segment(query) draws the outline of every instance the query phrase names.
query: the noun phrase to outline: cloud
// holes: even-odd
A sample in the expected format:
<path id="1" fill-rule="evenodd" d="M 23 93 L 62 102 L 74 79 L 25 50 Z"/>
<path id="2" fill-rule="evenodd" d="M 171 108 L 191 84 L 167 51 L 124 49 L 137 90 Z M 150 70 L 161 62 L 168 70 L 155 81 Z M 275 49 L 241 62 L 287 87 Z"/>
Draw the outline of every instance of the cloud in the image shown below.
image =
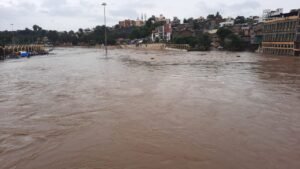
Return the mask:
<path id="1" fill-rule="evenodd" d="M 225 2 L 211 3 L 207 4 L 206 2 L 202 1 L 201 1 L 197 3 L 197 7 L 199 7 L 202 12 L 203 13 L 210 14 L 214 14 L 217 12 L 219 12 L 224 15 L 228 16 L 245 15 L 243 16 L 256 15 L 260 15 L 260 13 L 257 13 L 257 9 L 261 9 L 261 5 L 258 1 L 254 0 L 249 1 L 249 0 L 248 1 L 244 1 L 240 2 L 241 1 L 234 3 L 223 3 Z"/>
<path id="2" fill-rule="evenodd" d="M 112 5 L 107 7 L 111 8 L 108 13 L 112 16 L 116 17 L 120 19 L 136 19 L 136 18 L 141 16 L 142 13 L 145 13 L 145 9 L 150 10 L 148 9 L 152 9 L 156 7 L 157 6 L 153 3 L 138 0 L 134 0 L 132 1 L 125 1 L 121 3 L 117 4 L 110 4 Z"/>
<path id="3" fill-rule="evenodd" d="M 300 7 L 300 1 L 292 0 L 285 0 L 284 3 L 280 0 L 265 1 L 255 0 L 212 0 L 208 1 L 204 0 L 186 0 L 182 1 L 170 0 L 102 0 L 107 2 L 107 17 L 108 25 L 112 25 L 117 24 L 119 20 L 128 19 L 135 19 L 145 13 L 149 16 L 163 14 L 167 17 L 171 18 L 174 16 L 181 18 L 205 16 L 209 14 L 214 14 L 218 11 L 224 16 L 233 16 L 242 15 L 246 16 L 255 15 L 261 15 L 263 9 L 274 9 L 280 7 L 285 8 L 285 11 L 295 8 Z M 31 27 L 35 24 L 39 25 L 46 29 L 71 30 L 69 29 L 78 30 L 79 27 L 85 28 L 89 27 L 91 28 L 97 25 L 103 24 L 103 8 L 100 0 L 0 0 L 0 30 L 11 29 L 10 25 L 13 21 L 15 28 L 22 29 L 26 27 Z"/>
<path id="4" fill-rule="evenodd" d="M 0 5 L 0 21 L 1 25 L 5 23 L 7 23 L 7 25 L 9 25 L 15 22 L 16 23 L 23 23 L 25 22 L 25 18 L 29 18 L 37 9 L 37 7 L 34 3 L 30 3 L 24 2 L 13 4 L 13 7 L 11 2 L 8 4 L 4 5 Z"/>
<path id="5" fill-rule="evenodd" d="M 86 13 L 84 12 L 86 11 L 80 10 L 83 9 L 78 6 L 72 5 L 68 3 L 67 4 L 67 0 L 44 0 L 41 5 L 41 9 L 40 11 L 49 15 L 49 16 L 53 16 L 68 17 L 81 15 Z"/>
<path id="6" fill-rule="evenodd" d="M 126 3 L 126 7 L 130 8 L 139 9 L 152 9 L 156 7 L 156 4 L 148 2 L 141 1 L 135 0 L 137 1 L 131 2 Z"/>
<path id="7" fill-rule="evenodd" d="M 133 18 L 139 16 L 138 12 L 134 10 L 130 9 L 121 9 L 117 10 L 111 10 L 109 11 L 110 15 L 112 15 L 116 17 L 122 17 Z"/>

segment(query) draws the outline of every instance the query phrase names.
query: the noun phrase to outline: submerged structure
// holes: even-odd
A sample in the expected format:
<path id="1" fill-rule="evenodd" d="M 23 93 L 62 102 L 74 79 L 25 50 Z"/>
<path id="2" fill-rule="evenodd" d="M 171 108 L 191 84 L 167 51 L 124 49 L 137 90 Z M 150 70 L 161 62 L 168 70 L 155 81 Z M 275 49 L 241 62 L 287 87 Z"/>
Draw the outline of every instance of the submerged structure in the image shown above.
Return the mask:
<path id="1" fill-rule="evenodd" d="M 287 13 L 283 13 L 276 15 L 274 15 L 270 17 L 264 21 L 263 32 L 263 38 L 262 47 L 263 53 L 267 54 L 278 55 L 282 55 L 299 56 L 300 54 L 300 10 L 292 10 L 291 12 Z"/>

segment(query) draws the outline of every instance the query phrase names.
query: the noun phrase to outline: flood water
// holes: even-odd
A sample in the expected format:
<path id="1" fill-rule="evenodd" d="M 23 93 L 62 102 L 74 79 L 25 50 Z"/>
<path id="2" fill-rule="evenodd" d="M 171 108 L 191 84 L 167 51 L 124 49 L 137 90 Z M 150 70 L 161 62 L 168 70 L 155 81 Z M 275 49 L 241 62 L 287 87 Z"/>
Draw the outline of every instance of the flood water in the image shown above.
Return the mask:
<path id="1" fill-rule="evenodd" d="M 59 48 L 54 51 L 55 55 L 35 57 L 29 59 L 9 60 L 0 63 L 0 169 L 7 169 L 300 169 L 300 58 L 295 57 L 261 56 L 250 53 L 204 52 L 189 53 L 176 51 L 152 51 L 114 50 L 109 52 L 109 58 L 105 59 L 103 50 L 74 48 Z"/>

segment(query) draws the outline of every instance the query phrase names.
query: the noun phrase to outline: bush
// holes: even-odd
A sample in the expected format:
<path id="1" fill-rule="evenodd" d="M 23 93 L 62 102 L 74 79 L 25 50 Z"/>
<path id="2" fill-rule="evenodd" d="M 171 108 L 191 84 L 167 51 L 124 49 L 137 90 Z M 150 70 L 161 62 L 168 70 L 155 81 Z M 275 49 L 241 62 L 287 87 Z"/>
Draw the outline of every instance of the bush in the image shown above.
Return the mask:
<path id="1" fill-rule="evenodd" d="M 197 50 L 206 51 L 210 49 L 211 44 L 211 40 L 208 34 L 203 34 L 196 37 L 181 37 L 175 38 L 173 39 L 173 43 L 178 44 L 189 44 L 193 49 Z"/>
<path id="2" fill-rule="evenodd" d="M 226 28 L 220 28 L 217 32 L 218 38 L 219 36 L 221 46 L 223 46 L 225 50 L 234 51 L 242 51 L 246 49 L 246 45 L 243 39 L 242 39 L 237 35 L 235 34 L 230 30 Z"/>
<path id="3" fill-rule="evenodd" d="M 230 30 L 226 28 L 220 28 L 219 30 L 218 28 L 217 34 L 221 41 L 222 42 L 224 42 L 225 38 L 234 33 Z"/>
<path id="4" fill-rule="evenodd" d="M 245 50 L 246 45 L 245 44 L 244 40 L 242 39 L 238 36 L 234 34 L 233 34 L 229 35 L 229 36 L 225 38 L 224 43 L 224 49 L 232 51 L 241 51 Z"/>

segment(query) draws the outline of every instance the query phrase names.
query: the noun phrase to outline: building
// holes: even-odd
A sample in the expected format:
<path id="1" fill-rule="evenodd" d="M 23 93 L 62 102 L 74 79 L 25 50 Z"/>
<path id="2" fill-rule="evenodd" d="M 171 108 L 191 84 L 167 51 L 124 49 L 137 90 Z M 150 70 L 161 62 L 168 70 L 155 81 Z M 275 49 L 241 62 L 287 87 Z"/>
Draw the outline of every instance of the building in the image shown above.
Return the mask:
<path id="1" fill-rule="evenodd" d="M 263 13 L 262 21 L 266 21 L 270 19 L 275 16 L 277 16 L 283 13 L 283 9 L 282 8 L 278 8 L 278 9 L 271 11 L 273 10 L 268 9 L 264 10 Z"/>
<path id="2" fill-rule="evenodd" d="M 172 27 L 171 23 L 167 23 L 163 25 L 158 27 L 152 32 L 151 39 L 153 42 L 160 41 L 165 41 L 167 42 L 171 40 L 172 32 Z"/>
<path id="3" fill-rule="evenodd" d="M 136 27 L 140 27 L 144 26 L 145 22 L 143 20 L 137 19 L 137 20 L 133 22 L 133 25 Z"/>
<path id="4" fill-rule="evenodd" d="M 267 54 L 280 55 L 286 55 L 299 56 L 300 52 L 300 10 L 292 10 L 291 12 L 282 14 L 276 15 L 271 16 L 268 20 L 264 21 L 263 28 L 263 38 L 262 47 L 263 53 Z"/>
<path id="5" fill-rule="evenodd" d="M 122 28 L 128 28 L 134 26 L 134 21 L 132 20 L 126 19 L 128 20 L 120 21 L 119 22 L 119 27 Z"/>
<path id="6" fill-rule="evenodd" d="M 227 18 L 225 22 L 221 22 L 220 25 L 220 27 L 228 27 L 229 25 L 229 27 L 234 25 L 234 19 L 229 17 L 230 18 Z"/>
<path id="7" fill-rule="evenodd" d="M 252 24 L 252 29 L 250 30 L 251 42 L 252 45 L 256 45 L 258 48 L 259 46 L 262 42 L 263 36 L 263 23 L 258 23 L 253 25 Z"/>
<path id="8" fill-rule="evenodd" d="M 173 27 L 172 36 L 173 38 L 177 38 L 192 37 L 196 35 L 195 32 L 194 28 L 193 30 L 193 25 L 186 23 L 178 25 L 175 27 Z"/>
<path id="9" fill-rule="evenodd" d="M 145 22 L 144 21 L 139 19 L 135 20 L 131 20 L 127 19 L 128 20 L 120 21 L 119 22 L 119 27 L 122 28 L 128 28 L 136 26 L 134 27 L 140 27 L 144 26 Z"/>
<path id="10" fill-rule="evenodd" d="M 262 22 L 262 17 L 256 16 L 251 16 L 247 18 L 253 21 L 253 23 L 258 23 Z"/>

